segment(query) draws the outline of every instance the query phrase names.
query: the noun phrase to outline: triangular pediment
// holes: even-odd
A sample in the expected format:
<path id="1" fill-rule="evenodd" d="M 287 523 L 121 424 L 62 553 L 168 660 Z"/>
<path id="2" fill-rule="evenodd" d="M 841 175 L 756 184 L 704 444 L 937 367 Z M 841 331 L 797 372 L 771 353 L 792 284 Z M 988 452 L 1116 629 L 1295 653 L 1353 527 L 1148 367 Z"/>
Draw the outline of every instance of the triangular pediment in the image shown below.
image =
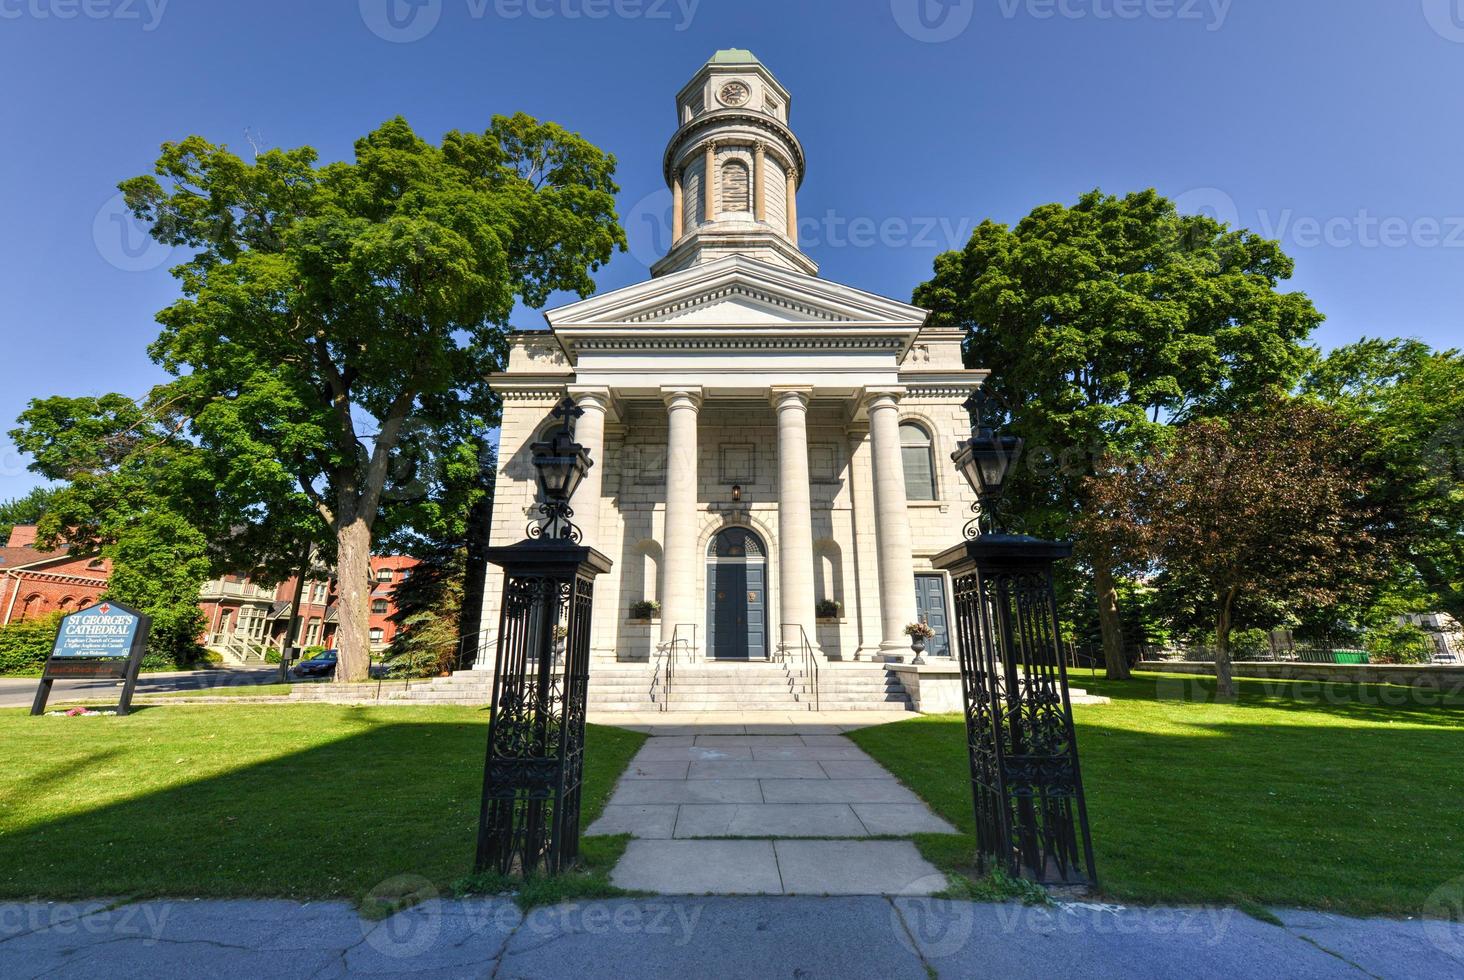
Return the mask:
<path id="1" fill-rule="evenodd" d="M 912 305 L 737 255 L 549 311 L 546 316 L 555 331 L 602 327 L 700 327 L 715 328 L 840 325 L 879 325 L 918 330 L 928 313 Z"/>

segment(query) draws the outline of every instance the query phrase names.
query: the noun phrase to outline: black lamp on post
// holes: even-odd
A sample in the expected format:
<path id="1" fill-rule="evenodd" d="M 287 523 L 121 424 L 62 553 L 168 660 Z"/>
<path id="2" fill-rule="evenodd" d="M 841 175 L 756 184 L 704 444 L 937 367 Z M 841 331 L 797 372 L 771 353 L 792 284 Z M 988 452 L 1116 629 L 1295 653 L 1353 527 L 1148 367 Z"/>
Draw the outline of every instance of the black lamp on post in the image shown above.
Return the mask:
<path id="1" fill-rule="evenodd" d="M 546 441 L 533 444 L 530 448 L 541 498 L 539 510 L 544 522 L 536 522 L 529 527 L 528 536 L 532 539 L 549 538 L 579 543 L 582 537 L 580 530 L 572 522 L 573 512 L 570 501 L 590 468 L 594 465 L 586 448 L 575 442 L 569 419 L 581 417 L 585 412 L 567 397 L 552 413 L 561 420 L 561 426 Z"/>
<path id="2" fill-rule="evenodd" d="M 965 528 L 966 540 L 936 557 L 932 565 L 952 575 L 957 634 L 978 845 L 977 866 L 1042 883 L 1096 887 L 1097 881 L 1064 660 L 1061 655 L 1058 610 L 1053 582 L 1055 562 L 1072 556 L 1073 545 L 1002 532 L 999 513 L 1004 491 L 1024 448 L 1022 438 L 1001 431 L 1007 414 L 998 398 L 978 390 L 964 405 L 971 416 L 972 434 L 951 457 L 976 494 L 975 517 Z"/>
<path id="3" fill-rule="evenodd" d="M 1000 401 L 983 389 L 975 392 L 963 405 L 971 417 L 972 435 L 952 457 L 959 470 L 978 496 L 973 508 L 978 515 L 965 529 L 966 536 L 971 539 L 982 533 L 998 533 L 999 515 L 1007 481 L 1020 458 L 1024 443 L 1020 437 L 1000 431 L 1006 413 Z"/>
<path id="4" fill-rule="evenodd" d="M 613 568 L 609 558 L 583 543 L 569 503 L 593 464 L 588 451 L 575 441 L 571 421 L 584 413 L 567 398 L 552 413 L 561 423 L 545 440 L 530 447 L 540 498 L 538 515 L 521 543 L 484 549 L 487 561 L 503 569 L 503 585 L 475 869 L 503 874 L 556 874 L 574 865 L 579 855 L 579 824 L 595 578 Z"/>

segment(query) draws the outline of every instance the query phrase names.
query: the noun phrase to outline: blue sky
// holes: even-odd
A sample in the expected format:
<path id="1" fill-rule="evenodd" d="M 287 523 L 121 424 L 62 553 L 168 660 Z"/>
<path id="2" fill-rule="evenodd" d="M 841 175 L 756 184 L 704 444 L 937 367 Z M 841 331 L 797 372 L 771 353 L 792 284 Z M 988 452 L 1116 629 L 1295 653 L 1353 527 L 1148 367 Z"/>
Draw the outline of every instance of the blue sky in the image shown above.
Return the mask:
<path id="1" fill-rule="evenodd" d="M 810 251 L 826 277 L 906 300 L 939 251 L 960 246 L 980 219 L 1017 220 L 1035 206 L 1099 187 L 1115 193 L 1155 186 L 1191 210 L 1205 210 L 1282 240 L 1299 267 L 1292 287 L 1308 292 L 1329 319 L 1315 339 L 1331 347 L 1367 334 L 1414 335 L 1441 347 L 1460 343 L 1464 287 L 1464 134 L 1457 108 L 1464 81 L 1464 0 L 292 0 L 0 0 L 0 80 L 4 85 L 0 254 L 0 430 L 35 396 L 144 391 L 162 376 L 145 355 L 157 311 L 177 295 L 168 260 L 115 212 L 115 182 L 149 170 L 161 142 L 194 133 L 238 147 L 315 145 L 326 159 L 348 157 L 354 139 L 396 113 L 434 140 L 448 129 L 483 129 L 491 115 L 521 110 L 566 124 L 620 158 L 621 211 L 635 247 L 600 273 L 602 290 L 639 281 L 663 244 L 660 157 L 675 123 L 672 96 L 717 47 L 752 47 L 793 92 L 793 125 L 807 149 L 811 170 L 800 201 Z M 0 500 L 20 494 L 37 482 L 8 440 L 0 440 Z M 537 311 L 523 311 L 519 326 L 542 324 Z"/>

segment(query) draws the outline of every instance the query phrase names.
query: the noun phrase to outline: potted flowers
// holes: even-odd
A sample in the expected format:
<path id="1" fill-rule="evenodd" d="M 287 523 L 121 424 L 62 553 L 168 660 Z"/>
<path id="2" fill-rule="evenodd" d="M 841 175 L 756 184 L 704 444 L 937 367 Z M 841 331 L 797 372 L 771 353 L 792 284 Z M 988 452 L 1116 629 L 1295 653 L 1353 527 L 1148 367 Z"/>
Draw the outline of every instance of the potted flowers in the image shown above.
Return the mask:
<path id="1" fill-rule="evenodd" d="M 921 622 L 907 624 L 904 630 L 904 634 L 911 637 L 911 645 L 915 655 L 912 664 L 921 665 L 925 663 L 923 656 L 928 641 L 934 638 L 936 633 L 927 623 Z"/>
<path id="2" fill-rule="evenodd" d="M 651 621 L 659 617 L 661 609 L 659 602 L 652 600 L 640 600 L 632 603 L 630 607 L 630 619 L 636 621 Z"/>
<path id="3" fill-rule="evenodd" d="M 842 616 L 842 604 L 836 600 L 826 599 L 818 602 L 816 606 L 816 614 L 818 619 L 822 621 L 838 621 Z"/>

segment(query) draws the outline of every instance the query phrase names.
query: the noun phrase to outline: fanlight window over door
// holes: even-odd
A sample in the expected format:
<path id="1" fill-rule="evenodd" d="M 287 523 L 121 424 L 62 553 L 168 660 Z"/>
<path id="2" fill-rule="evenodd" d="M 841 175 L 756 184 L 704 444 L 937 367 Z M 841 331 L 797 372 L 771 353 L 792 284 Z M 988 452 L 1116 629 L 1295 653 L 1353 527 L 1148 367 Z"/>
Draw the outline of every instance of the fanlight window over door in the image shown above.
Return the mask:
<path id="1" fill-rule="evenodd" d="M 728 528 L 714 537 L 709 548 L 709 557 L 714 558 L 759 560 L 764 558 L 763 547 L 760 539 L 753 532 L 740 528 Z"/>

